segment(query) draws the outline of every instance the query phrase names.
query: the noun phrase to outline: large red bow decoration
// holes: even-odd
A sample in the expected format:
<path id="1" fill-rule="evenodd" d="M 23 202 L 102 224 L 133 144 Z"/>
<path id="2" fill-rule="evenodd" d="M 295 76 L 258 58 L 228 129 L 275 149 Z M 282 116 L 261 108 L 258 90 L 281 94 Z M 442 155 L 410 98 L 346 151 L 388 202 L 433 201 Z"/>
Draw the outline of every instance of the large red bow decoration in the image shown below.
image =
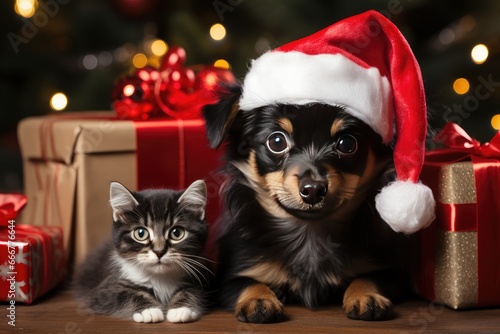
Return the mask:
<path id="1" fill-rule="evenodd" d="M 27 196 L 20 194 L 0 194 L 0 226 L 3 226 L 7 225 L 9 220 L 15 219 L 22 208 L 23 208 L 27 201 Z"/>
<path id="2" fill-rule="evenodd" d="M 148 67 L 140 69 L 132 76 L 121 78 L 115 87 L 112 95 L 113 101 L 112 105 L 119 118 L 124 119 L 144 120 L 154 117 L 165 115 L 176 118 L 188 119 L 199 117 L 200 110 L 205 105 L 217 102 L 217 91 L 220 84 L 235 82 L 233 74 L 228 70 L 211 66 L 196 66 L 189 68 L 183 66 L 186 59 L 186 51 L 180 47 L 172 46 L 165 56 L 159 69 Z"/>
<path id="3" fill-rule="evenodd" d="M 443 128 L 436 137 L 436 141 L 443 144 L 449 148 L 454 150 L 485 158 L 493 158 L 500 159 L 500 131 L 495 135 L 490 142 L 482 144 L 478 141 L 470 137 L 460 126 L 455 123 L 449 122 Z"/>

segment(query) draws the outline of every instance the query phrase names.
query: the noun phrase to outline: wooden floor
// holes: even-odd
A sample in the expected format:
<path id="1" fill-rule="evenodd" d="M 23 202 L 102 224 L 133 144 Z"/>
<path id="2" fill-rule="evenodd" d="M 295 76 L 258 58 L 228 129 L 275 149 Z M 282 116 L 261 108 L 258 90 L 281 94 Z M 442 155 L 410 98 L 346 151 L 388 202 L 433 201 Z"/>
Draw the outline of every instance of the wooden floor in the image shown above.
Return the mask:
<path id="1" fill-rule="evenodd" d="M 397 305 L 395 319 L 379 322 L 369 322 L 348 320 L 343 314 L 340 305 L 313 311 L 297 306 L 289 306 L 285 309 L 287 320 L 278 324 L 259 325 L 240 323 L 230 313 L 220 310 L 213 310 L 198 322 L 186 324 L 159 323 L 155 324 L 140 324 L 135 322 L 85 314 L 79 308 L 68 291 L 58 291 L 29 306 L 16 305 L 16 327 L 7 326 L 6 305 L 1 305 L 0 333 L 44 333 L 49 334 L 124 333 L 257 333 L 393 333 L 401 334 L 418 333 L 500 333 L 500 308 L 464 311 L 455 311 L 421 300 L 413 300 Z"/>

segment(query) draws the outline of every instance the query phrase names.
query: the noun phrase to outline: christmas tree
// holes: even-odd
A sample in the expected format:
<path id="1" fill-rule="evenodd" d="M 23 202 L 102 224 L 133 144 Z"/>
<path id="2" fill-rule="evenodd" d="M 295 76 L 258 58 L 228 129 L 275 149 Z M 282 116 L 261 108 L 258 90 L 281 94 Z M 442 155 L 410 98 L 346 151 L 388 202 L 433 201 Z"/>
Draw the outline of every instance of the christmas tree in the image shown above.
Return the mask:
<path id="1" fill-rule="evenodd" d="M 497 61 L 500 3 L 491 0 L 461 1 L 400 0 L 351 2 L 343 1 L 264 0 L 260 1 L 240 0 L 186 1 L 137 0 L 81 1 L 59 0 L 14 0 L 0 2 L 1 21 L 3 34 L 0 67 L 0 95 L 2 102 L 0 117 L 0 191 L 22 191 L 21 161 L 16 138 L 16 127 L 19 120 L 28 116 L 68 111 L 109 110 L 111 105 L 111 95 L 116 79 L 122 75 L 147 65 L 157 66 L 170 45 L 180 45 L 187 51 L 187 65 L 211 64 L 218 60 L 221 66 L 230 66 L 238 79 L 243 77 L 251 59 L 270 49 L 297 38 L 305 36 L 345 17 L 370 9 L 378 10 L 388 17 L 400 28 L 412 47 L 421 66 L 425 83 L 428 90 L 429 105 L 434 111 L 432 126 L 441 128 L 446 119 L 457 122 L 479 141 L 488 141 L 500 126 L 500 69 Z"/>

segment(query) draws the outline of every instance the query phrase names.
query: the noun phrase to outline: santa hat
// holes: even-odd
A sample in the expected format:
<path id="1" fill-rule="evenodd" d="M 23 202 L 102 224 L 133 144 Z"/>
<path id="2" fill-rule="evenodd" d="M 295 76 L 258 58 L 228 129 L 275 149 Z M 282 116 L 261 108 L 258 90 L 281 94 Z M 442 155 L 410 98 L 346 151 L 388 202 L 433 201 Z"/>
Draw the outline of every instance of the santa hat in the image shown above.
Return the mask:
<path id="1" fill-rule="evenodd" d="M 239 104 L 241 110 L 249 110 L 274 103 L 302 105 L 315 102 L 344 107 L 345 111 L 366 123 L 388 144 L 393 139 L 394 133 L 396 138 L 393 156 L 397 179 L 383 188 L 376 198 L 376 209 L 393 230 L 409 234 L 429 225 L 434 218 L 435 203 L 432 192 L 428 187 L 419 182 L 419 176 L 423 165 L 427 124 L 425 94 L 419 66 L 407 42 L 397 27 L 377 11 L 368 11 L 336 23 L 314 34 L 267 52 L 254 61 L 243 82 L 243 92 Z"/>

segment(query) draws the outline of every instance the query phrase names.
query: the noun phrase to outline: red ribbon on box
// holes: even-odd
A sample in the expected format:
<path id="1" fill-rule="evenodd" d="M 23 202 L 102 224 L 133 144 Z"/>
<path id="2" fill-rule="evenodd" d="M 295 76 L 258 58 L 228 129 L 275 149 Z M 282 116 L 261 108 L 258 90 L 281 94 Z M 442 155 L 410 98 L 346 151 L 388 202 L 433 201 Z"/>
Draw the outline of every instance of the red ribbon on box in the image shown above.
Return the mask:
<path id="1" fill-rule="evenodd" d="M 142 189 L 161 186 L 169 188 L 176 187 L 180 189 L 187 187 L 187 183 L 206 176 L 208 171 L 216 169 L 218 164 L 218 156 L 216 152 L 209 149 L 208 142 L 205 132 L 204 121 L 200 119 L 178 120 L 157 120 L 153 122 L 135 122 L 137 143 L 137 155 L 136 159 L 138 175 L 137 180 L 137 188 Z M 165 150 L 166 147 L 176 147 L 178 150 Z"/>
<path id="2" fill-rule="evenodd" d="M 462 161 L 471 161 L 473 165 L 474 176 L 476 189 L 476 204 L 450 204 L 438 203 L 437 210 L 437 220 L 441 225 L 433 224 L 431 229 L 423 232 L 427 235 L 433 235 L 434 229 L 438 228 L 453 232 L 477 231 L 478 285 L 477 306 L 487 306 L 497 303 L 500 296 L 500 132 L 488 143 L 482 144 L 468 135 L 464 130 L 454 123 L 447 123 L 436 138 L 448 148 L 431 151 L 426 154 L 426 164 L 441 166 Z M 433 263 L 423 267 L 430 270 L 423 275 L 428 281 L 421 284 L 424 289 L 423 294 L 429 296 L 434 296 L 434 243 L 430 243 L 422 249 L 422 260 Z M 438 181 L 437 175 L 427 175 L 431 189 L 437 189 Z"/>
<path id="3" fill-rule="evenodd" d="M 9 220 L 12 220 L 16 218 L 18 214 L 27 202 L 27 196 L 20 194 L 0 194 L 0 226 L 6 226 Z"/>

